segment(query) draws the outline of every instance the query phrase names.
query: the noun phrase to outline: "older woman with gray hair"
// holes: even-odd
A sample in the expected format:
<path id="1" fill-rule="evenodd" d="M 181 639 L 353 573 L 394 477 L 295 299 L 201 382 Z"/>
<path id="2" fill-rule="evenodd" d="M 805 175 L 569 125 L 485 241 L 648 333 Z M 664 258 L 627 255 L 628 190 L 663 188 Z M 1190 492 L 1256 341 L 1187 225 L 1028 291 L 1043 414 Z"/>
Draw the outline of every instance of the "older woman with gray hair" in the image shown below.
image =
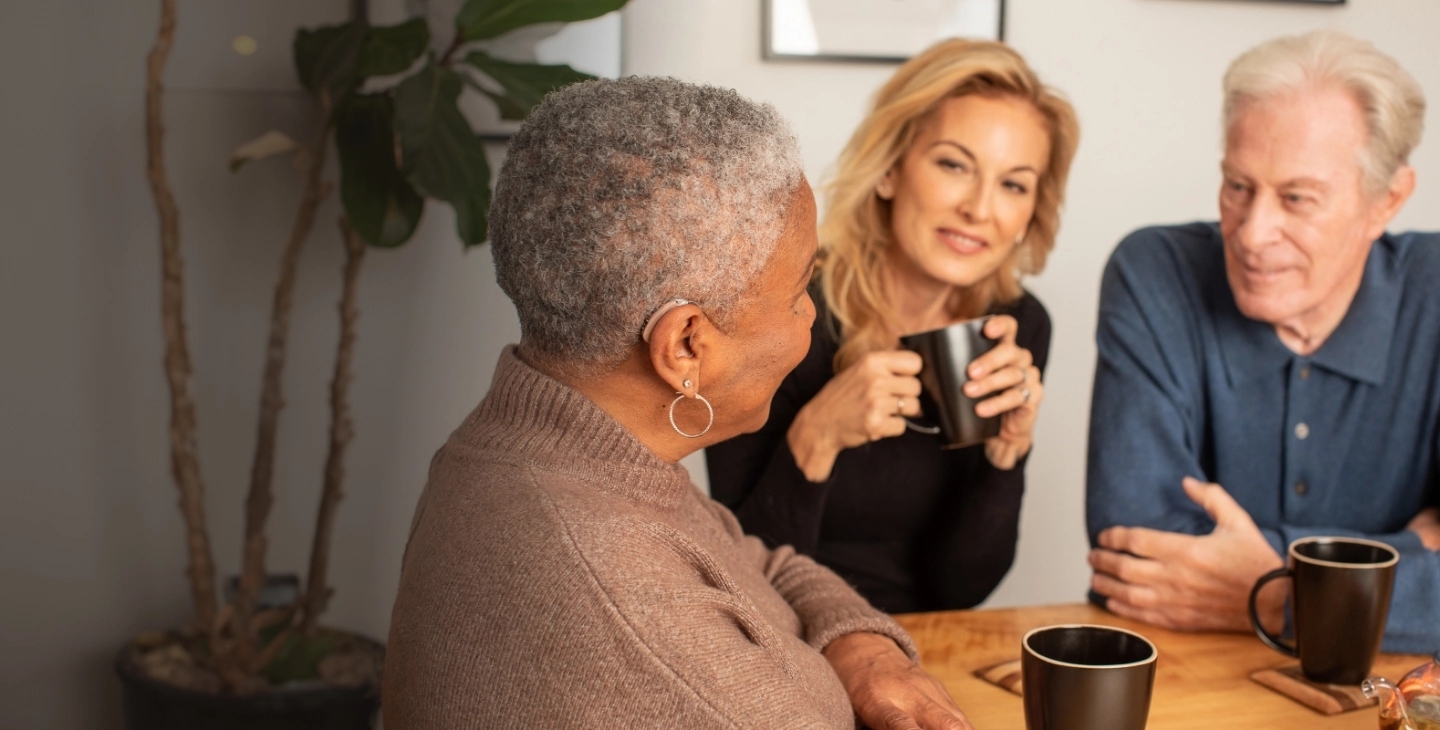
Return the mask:
<path id="1" fill-rule="evenodd" d="M 828 570 L 786 548 L 771 550 L 742 533 L 731 512 L 700 494 L 677 461 L 696 450 L 762 426 L 777 385 L 806 353 L 814 308 L 806 293 L 816 252 L 815 209 L 792 132 L 774 110 L 727 91 L 662 79 L 632 78 L 577 84 L 547 97 L 512 139 L 491 212 L 496 276 L 520 314 L 522 342 L 502 353 L 488 395 L 437 453 L 415 515 L 393 618 L 383 693 L 386 728 L 526 727 L 853 728 L 858 719 L 877 729 L 970 727 L 938 682 L 919 669 L 909 636 Z"/>

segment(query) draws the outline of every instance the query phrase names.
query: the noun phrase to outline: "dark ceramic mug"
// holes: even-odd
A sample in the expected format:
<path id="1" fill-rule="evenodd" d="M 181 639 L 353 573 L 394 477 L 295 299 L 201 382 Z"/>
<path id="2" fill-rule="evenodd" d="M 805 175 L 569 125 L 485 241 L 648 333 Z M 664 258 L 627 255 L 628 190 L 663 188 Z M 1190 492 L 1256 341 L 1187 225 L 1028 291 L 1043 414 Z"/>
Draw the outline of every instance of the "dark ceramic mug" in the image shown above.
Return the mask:
<path id="1" fill-rule="evenodd" d="M 1158 654 L 1153 644 L 1139 634 L 1119 628 L 1089 625 L 1063 625 L 1038 628 L 1026 634 L 1022 640 L 1022 692 L 1027 730 L 1143 730 L 1147 722 Z"/>
<path id="2" fill-rule="evenodd" d="M 990 317 L 983 317 L 957 323 L 940 329 L 900 337 L 901 346 L 920 354 L 924 365 L 918 376 L 923 386 L 921 401 L 922 410 L 933 425 L 919 424 L 907 419 L 907 426 L 913 430 L 941 436 L 943 448 L 959 448 L 981 443 L 1000 434 L 1001 416 L 982 418 L 975 414 L 975 407 L 980 401 L 964 394 L 963 387 L 969 380 L 966 370 L 973 360 L 993 348 L 999 342 L 984 336 L 983 330 Z"/>
<path id="3" fill-rule="evenodd" d="M 1251 622 L 1257 635 L 1271 648 L 1283 654 L 1300 659 L 1302 671 L 1310 680 L 1332 684 L 1357 685 L 1367 678 L 1380 647 L 1388 613 L 1399 554 L 1394 548 L 1376 541 L 1343 537 L 1314 537 L 1297 540 L 1288 547 L 1289 566 L 1268 573 L 1257 581 L 1248 600 Z M 1283 577 L 1292 577 L 1295 645 L 1289 645 L 1266 631 L 1258 618 L 1257 598 L 1264 584 Z"/>

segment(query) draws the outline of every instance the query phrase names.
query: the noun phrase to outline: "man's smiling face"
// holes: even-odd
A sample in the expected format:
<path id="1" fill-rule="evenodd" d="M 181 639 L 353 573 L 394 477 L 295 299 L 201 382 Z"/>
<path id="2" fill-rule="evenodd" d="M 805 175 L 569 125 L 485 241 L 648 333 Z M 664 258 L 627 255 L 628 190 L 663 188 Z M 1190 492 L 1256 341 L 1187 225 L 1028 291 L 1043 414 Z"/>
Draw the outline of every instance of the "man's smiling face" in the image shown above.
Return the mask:
<path id="1" fill-rule="evenodd" d="M 1277 325 L 1302 320 L 1337 296 L 1349 297 L 1358 286 L 1372 241 L 1384 231 L 1385 195 L 1365 190 L 1362 163 L 1369 132 L 1363 110 L 1353 94 L 1337 86 L 1308 89 L 1247 103 L 1236 115 L 1228 129 L 1219 206 L 1227 275 L 1240 311 L 1250 318 Z"/>

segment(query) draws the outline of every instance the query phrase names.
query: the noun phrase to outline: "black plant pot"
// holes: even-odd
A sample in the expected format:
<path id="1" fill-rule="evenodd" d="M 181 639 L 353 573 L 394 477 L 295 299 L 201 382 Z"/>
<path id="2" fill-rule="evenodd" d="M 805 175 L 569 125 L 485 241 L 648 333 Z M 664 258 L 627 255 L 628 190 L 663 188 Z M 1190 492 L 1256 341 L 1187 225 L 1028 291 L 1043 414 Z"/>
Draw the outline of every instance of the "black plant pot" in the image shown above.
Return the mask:
<path id="1" fill-rule="evenodd" d="M 123 692 L 124 726 L 127 730 L 372 730 L 379 706 L 379 686 L 345 688 L 319 685 L 300 688 L 282 688 L 263 695 L 241 696 L 217 695 L 187 690 L 163 684 L 146 676 L 135 663 L 131 649 L 128 645 L 119 652 L 116 665 Z"/>

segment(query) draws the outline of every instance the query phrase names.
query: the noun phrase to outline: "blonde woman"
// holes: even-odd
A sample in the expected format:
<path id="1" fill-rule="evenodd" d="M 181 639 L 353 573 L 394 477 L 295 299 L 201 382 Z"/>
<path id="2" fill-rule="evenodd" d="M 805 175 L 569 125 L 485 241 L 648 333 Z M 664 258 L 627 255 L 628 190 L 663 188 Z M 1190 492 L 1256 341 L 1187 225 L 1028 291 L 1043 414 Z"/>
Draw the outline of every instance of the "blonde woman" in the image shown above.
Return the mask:
<path id="1" fill-rule="evenodd" d="M 818 308 L 809 353 L 776 393 L 765 428 L 707 449 L 712 495 L 735 511 L 747 531 L 774 545 L 789 544 L 834 569 L 877 606 L 892 613 L 970 607 L 983 601 L 1009 569 L 1014 557 L 1026 457 L 1044 390 L 1041 381 L 1050 339 L 1050 318 L 1039 301 L 1021 287 L 1020 278 L 1041 271 L 1055 241 L 1065 184 L 1080 132 L 1072 106 L 1038 79 L 1019 54 L 999 43 L 953 40 L 940 43 L 903 65 L 885 86 L 839 159 L 821 231 L 821 266 L 811 292 Z M 967 393 L 983 400 L 975 407 L 980 416 L 1002 415 L 1002 433 L 979 447 L 942 451 L 938 437 L 907 429 L 903 417 L 920 415 L 919 355 L 898 349 L 898 337 L 993 313 L 985 332 L 1001 344 L 969 365 Z"/>

